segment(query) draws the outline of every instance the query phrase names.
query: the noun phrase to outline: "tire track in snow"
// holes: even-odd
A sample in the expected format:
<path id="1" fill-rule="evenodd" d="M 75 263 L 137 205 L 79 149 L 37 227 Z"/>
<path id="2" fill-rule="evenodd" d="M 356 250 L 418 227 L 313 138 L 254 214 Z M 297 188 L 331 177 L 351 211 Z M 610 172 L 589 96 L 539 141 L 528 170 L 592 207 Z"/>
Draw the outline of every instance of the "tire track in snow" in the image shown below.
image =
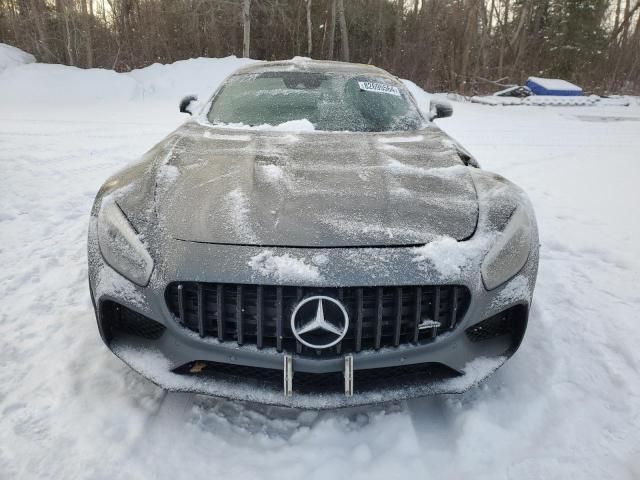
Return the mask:
<path id="1" fill-rule="evenodd" d="M 209 479 L 217 472 L 227 478 L 245 478 L 286 479 L 313 478 L 388 479 L 390 471 L 404 478 L 414 477 L 426 469 L 418 439 L 406 403 L 353 408 L 320 412 L 238 402 L 198 395 L 166 392 L 155 412 L 151 414 L 132 447 L 121 471 L 126 473 L 123 478 L 150 478 L 160 479 L 186 476 L 192 479 Z"/>
<path id="2" fill-rule="evenodd" d="M 122 478 L 127 478 L 127 475 L 135 475 L 140 472 L 139 461 L 150 456 L 161 455 L 160 451 L 153 452 L 153 446 L 161 444 L 166 436 L 179 432 L 189 419 L 189 411 L 193 406 L 196 395 L 192 393 L 172 392 L 165 390 L 156 410 L 148 416 L 144 425 L 138 434 L 137 439 L 131 444 L 128 455 L 125 459 L 121 470 L 124 474 Z M 154 477 L 158 476 L 159 472 L 154 472 Z"/>

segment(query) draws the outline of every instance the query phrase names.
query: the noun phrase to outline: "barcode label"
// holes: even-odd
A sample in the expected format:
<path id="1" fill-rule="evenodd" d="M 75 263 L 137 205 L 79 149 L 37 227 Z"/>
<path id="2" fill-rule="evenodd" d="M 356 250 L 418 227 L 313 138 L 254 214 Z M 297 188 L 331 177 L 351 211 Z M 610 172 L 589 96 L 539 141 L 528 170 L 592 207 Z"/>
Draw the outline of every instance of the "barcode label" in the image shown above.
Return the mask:
<path id="1" fill-rule="evenodd" d="M 361 90 L 366 91 L 381 93 L 389 94 L 397 96 L 401 96 L 399 89 L 397 87 L 381 83 L 371 82 L 365 82 L 359 81 L 358 83 Z"/>

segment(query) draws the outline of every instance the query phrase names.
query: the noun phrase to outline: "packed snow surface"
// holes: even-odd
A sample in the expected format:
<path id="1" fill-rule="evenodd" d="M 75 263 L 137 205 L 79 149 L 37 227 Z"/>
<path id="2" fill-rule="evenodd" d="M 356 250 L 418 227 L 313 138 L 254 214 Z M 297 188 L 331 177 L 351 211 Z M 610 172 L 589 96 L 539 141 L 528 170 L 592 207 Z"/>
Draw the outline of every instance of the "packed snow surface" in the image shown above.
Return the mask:
<path id="1" fill-rule="evenodd" d="M 438 123 L 466 146 L 484 167 L 511 178 L 529 193 L 537 213 L 542 245 L 539 277 L 527 334 L 518 353 L 488 381 L 462 395 L 437 396 L 382 406 L 327 412 L 289 410 L 186 394 L 167 394 L 129 369 L 103 346 L 98 334 L 87 287 L 86 238 L 90 207 L 99 186 L 113 172 L 138 157 L 183 121 L 176 105 L 184 93 L 208 95 L 230 71 L 248 61 L 230 58 L 215 60 L 202 59 L 159 65 L 127 74 L 36 64 L 8 67 L 0 76 L 0 173 L 4 182 L 0 197 L 0 479 L 78 479 L 345 478 L 352 479 L 427 478 L 448 479 L 640 479 L 640 329 L 638 325 L 640 270 L 640 216 L 635 211 L 638 204 L 640 129 L 638 121 L 606 121 L 614 118 L 640 119 L 640 106 L 506 108 L 454 102 L 455 116 Z M 298 271 L 294 261 L 265 253 L 254 264 L 273 272 Z M 238 228 L 242 228 L 242 197 L 234 194 L 226 200 L 239 212 Z M 430 97 L 409 84 L 423 105 Z"/>

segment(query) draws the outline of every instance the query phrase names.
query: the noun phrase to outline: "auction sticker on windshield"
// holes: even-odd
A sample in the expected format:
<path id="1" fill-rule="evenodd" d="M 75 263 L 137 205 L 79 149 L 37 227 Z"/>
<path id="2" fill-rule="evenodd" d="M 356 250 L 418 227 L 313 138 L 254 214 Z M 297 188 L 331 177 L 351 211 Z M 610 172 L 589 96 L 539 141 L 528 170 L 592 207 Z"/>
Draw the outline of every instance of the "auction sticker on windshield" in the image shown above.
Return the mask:
<path id="1" fill-rule="evenodd" d="M 367 82 L 359 81 L 358 83 L 361 90 L 373 92 L 384 93 L 399 96 L 401 96 L 399 89 L 397 87 L 381 83 L 371 82 Z"/>

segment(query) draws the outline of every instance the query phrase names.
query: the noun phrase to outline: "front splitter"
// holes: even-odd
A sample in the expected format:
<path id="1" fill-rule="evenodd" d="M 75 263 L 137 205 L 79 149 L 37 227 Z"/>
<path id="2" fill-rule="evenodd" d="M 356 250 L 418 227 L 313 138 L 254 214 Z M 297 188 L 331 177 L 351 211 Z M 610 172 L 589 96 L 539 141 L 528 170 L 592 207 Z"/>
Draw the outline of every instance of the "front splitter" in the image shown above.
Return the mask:
<path id="1" fill-rule="evenodd" d="M 281 390 L 266 388 L 258 388 L 254 385 L 222 379 L 179 374 L 172 372 L 170 363 L 161 352 L 145 346 L 133 346 L 127 343 L 121 343 L 116 340 L 110 346 L 114 354 L 136 371 L 157 385 L 169 391 L 185 392 L 209 395 L 228 399 L 253 402 L 277 406 L 316 410 L 333 409 L 398 401 L 413 398 L 438 394 L 455 394 L 462 393 L 481 382 L 494 372 L 507 360 L 506 356 L 488 358 L 484 357 L 477 358 L 466 364 L 462 375 L 452 378 L 398 388 L 381 388 L 376 390 L 352 395 L 335 393 L 319 394 L 298 393 L 293 390 L 288 396 Z M 351 381 L 358 376 L 358 370 L 353 370 Z M 287 371 L 283 366 L 283 379 L 286 379 Z"/>

